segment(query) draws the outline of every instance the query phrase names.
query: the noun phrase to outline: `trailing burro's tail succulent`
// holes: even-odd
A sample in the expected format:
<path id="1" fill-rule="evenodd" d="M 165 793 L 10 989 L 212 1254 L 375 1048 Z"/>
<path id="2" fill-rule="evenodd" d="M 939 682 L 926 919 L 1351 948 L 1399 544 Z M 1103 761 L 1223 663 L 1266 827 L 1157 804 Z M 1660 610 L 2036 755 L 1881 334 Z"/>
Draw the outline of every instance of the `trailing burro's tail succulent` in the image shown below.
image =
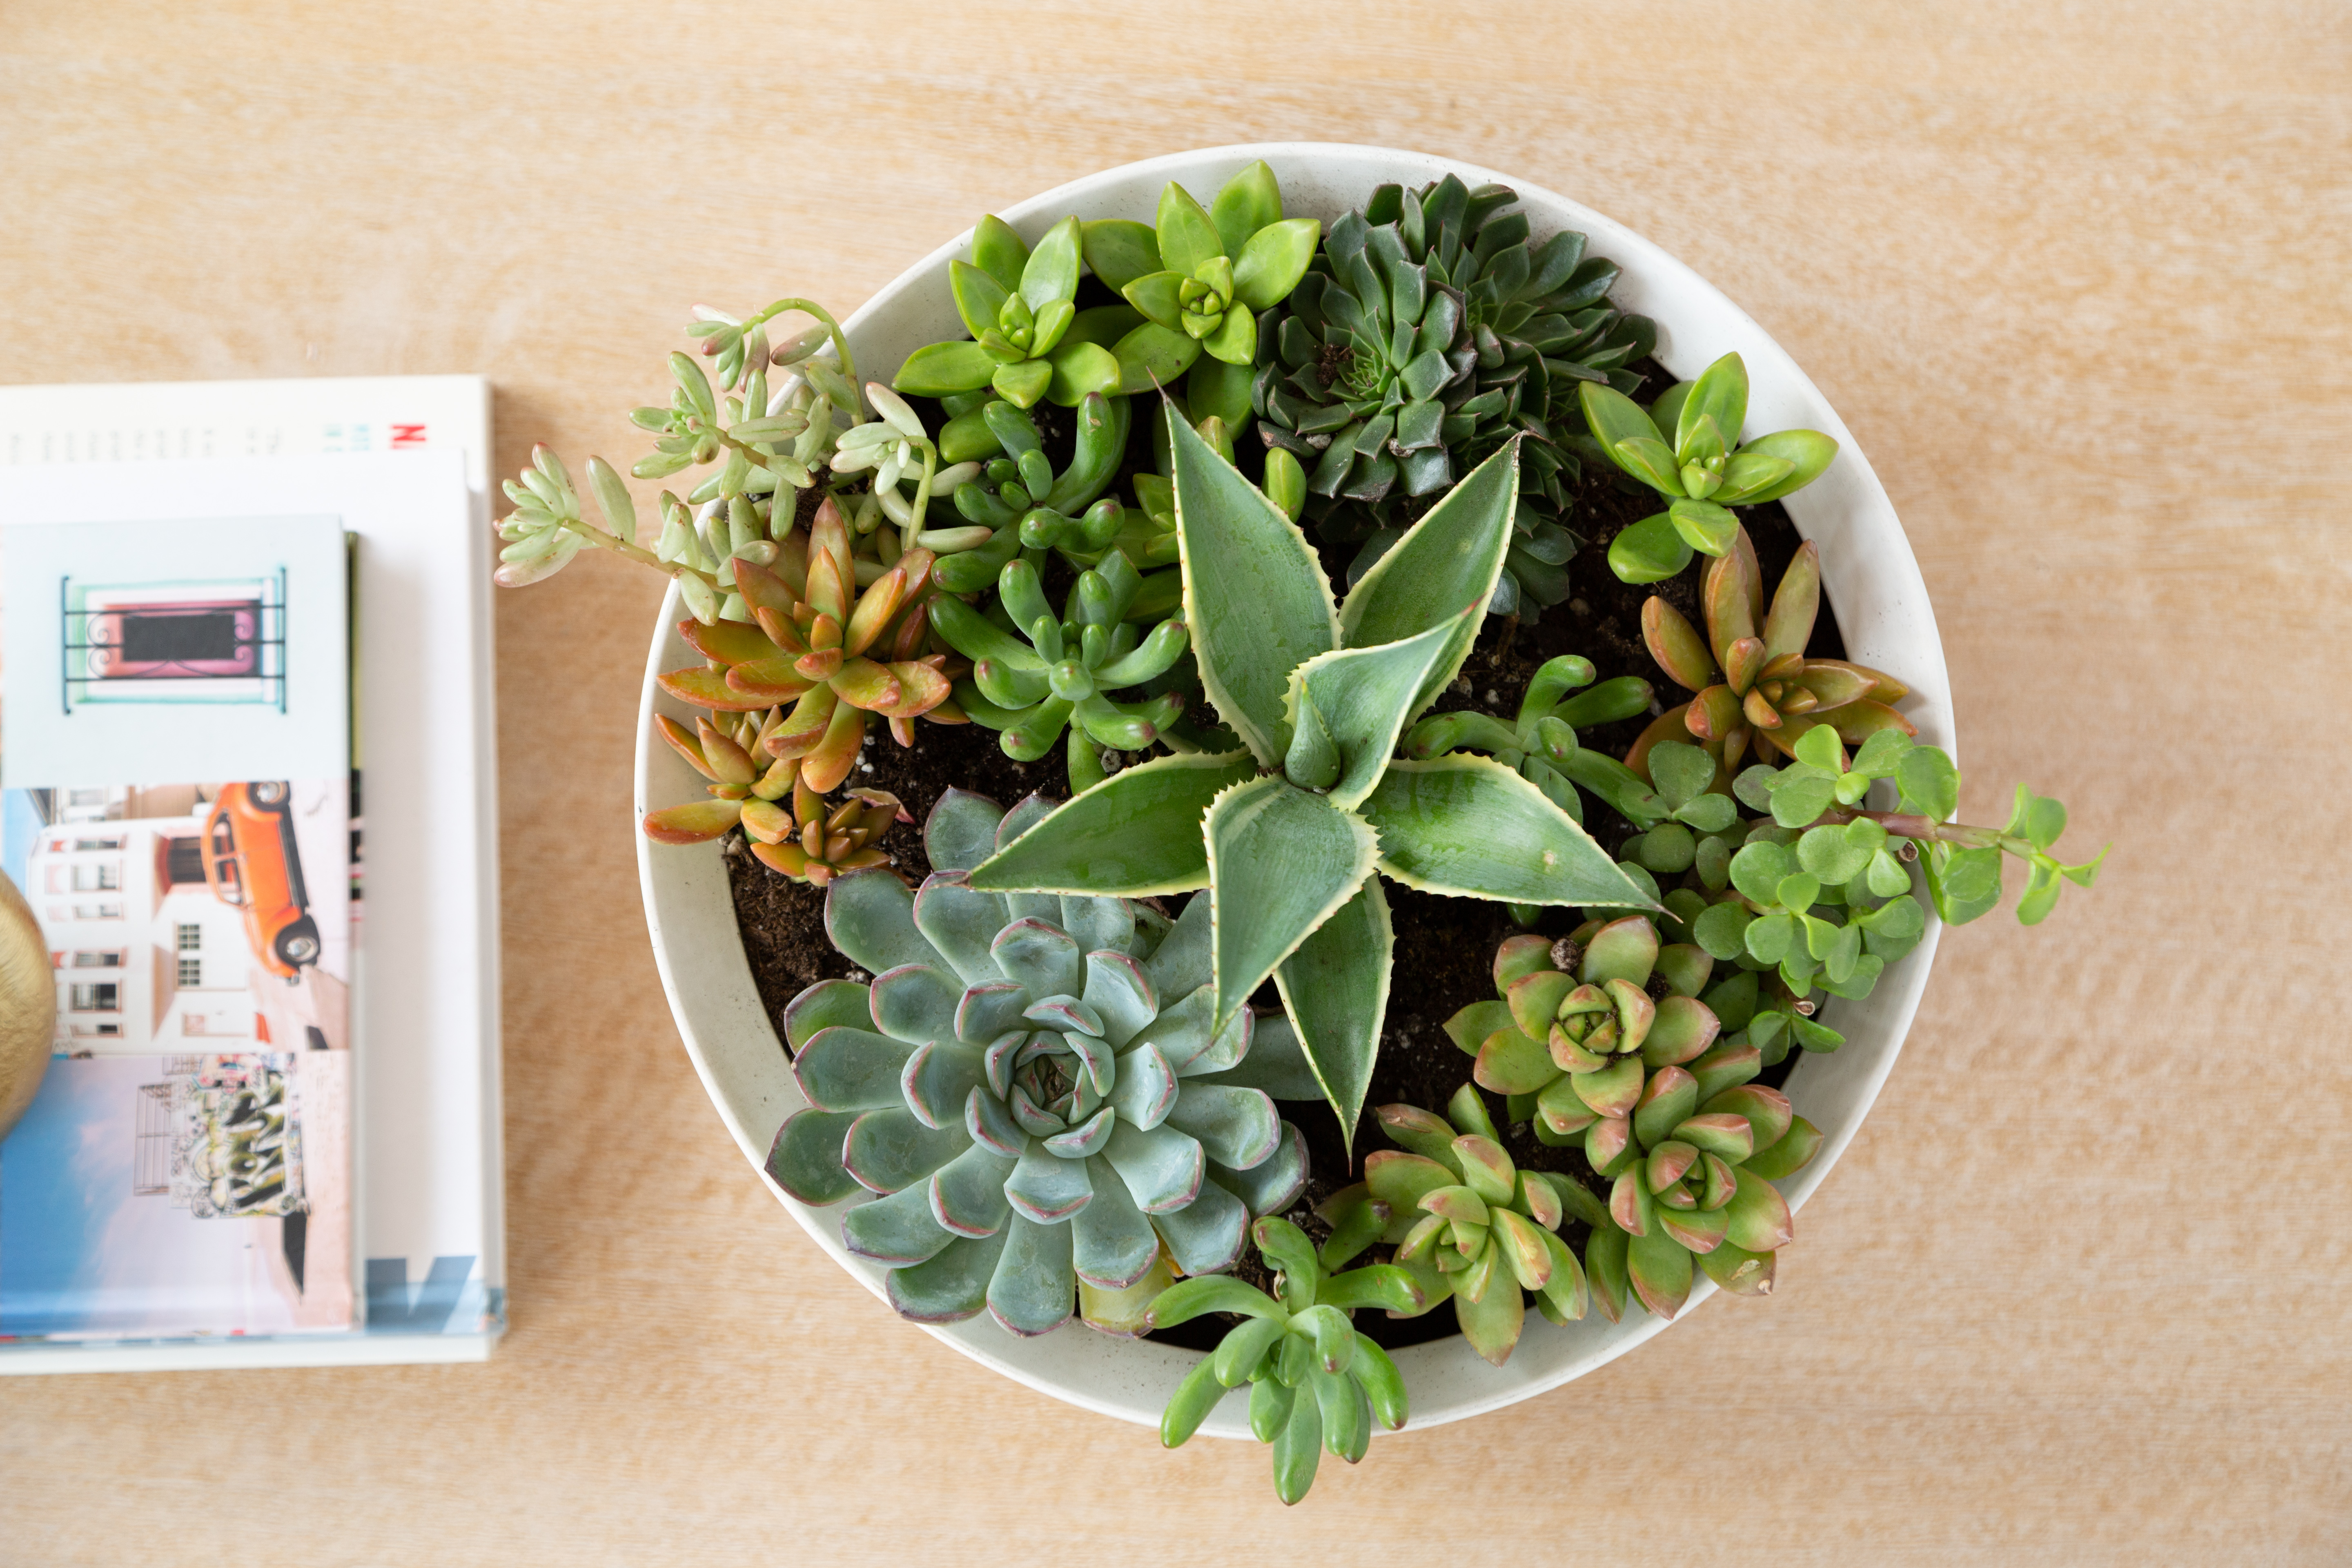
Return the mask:
<path id="1" fill-rule="evenodd" d="M 779 1131 L 766 1169 L 784 1191 L 807 1204 L 835 1204 L 864 1190 L 881 1195 L 845 1212 L 842 1236 L 852 1253 L 888 1264 L 887 1297 L 904 1317 L 940 1323 L 988 1311 L 1011 1332 L 1041 1335 L 1066 1321 L 1076 1300 L 1087 1322 L 1116 1334 L 1140 1331 L 1144 1309 L 1175 1276 L 1219 1272 L 1238 1258 L 1251 1217 L 1287 1206 L 1307 1179 L 1304 1139 L 1276 1114 L 1273 1100 L 1320 1094 L 1284 1018 L 1240 1011 L 1215 1027 L 1209 900 L 1196 898 L 1175 921 L 1123 898 L 984 893 L 967 885 L 966 870 L 1045 816 L 1052 805 L 1034 795 L 1008 815 L 982 796 L 950 789 L 924 828 L 933 873 L 914 895 L 887 869 L 851 871 L 830 881 L 824 919 L 835 947 L 877 975 L 871 985 L 828 980 L 800 994 L 785 1011 L 795 1078 L 810 1103 Z"/>

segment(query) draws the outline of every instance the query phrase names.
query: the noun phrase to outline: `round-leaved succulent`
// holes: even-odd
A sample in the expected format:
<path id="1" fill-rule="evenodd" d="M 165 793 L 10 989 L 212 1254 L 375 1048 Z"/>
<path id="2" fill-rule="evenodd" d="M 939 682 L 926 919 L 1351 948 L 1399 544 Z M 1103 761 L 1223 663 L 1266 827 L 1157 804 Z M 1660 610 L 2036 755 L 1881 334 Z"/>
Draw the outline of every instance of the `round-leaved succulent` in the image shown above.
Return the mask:
<path id="1" fill-rule="evenodd" d="M 796 1079 L 810 1103 L 780 1131 L 767 1169 L 790 1194 L 814 1205 L 878 1194 L 844 1213 L 843 1239 L 852 1253 L 891 1265 L 887 1291 L 900 1314 L 923 1322 L 958 1321 L 985 1310 L 1012 1332 L 1040 1335 L 1061 1325 L 1077 1304 L 1088 1322 L 1112 1332 L 1139 1332 L 1145 1307 L 1175 1277 L 1226 1269 L 1239 1258 L 1252 1217 L 1287 1206 L 1306 1180 L 1306 1144 L 1272 1100 L 1319 1093 L 1285 1019 L 1240 1010 L 1215 1029 L 1209 900 L 1195 898 L 1175 921 L 1120 898 L 982 892 L 967 885 L 966 871 L 1046 816 L 1052 805 L 1034 795 L 1009 814 L 978 795 L 950 789 L 925 824 L 933 872 L 915 894 L 884 868 L 836 877 L 827 889 L 826 924 L 836 948 L 876 974 L 871 985 L 824 981 L 796 996 L 785 1014 Z"/>

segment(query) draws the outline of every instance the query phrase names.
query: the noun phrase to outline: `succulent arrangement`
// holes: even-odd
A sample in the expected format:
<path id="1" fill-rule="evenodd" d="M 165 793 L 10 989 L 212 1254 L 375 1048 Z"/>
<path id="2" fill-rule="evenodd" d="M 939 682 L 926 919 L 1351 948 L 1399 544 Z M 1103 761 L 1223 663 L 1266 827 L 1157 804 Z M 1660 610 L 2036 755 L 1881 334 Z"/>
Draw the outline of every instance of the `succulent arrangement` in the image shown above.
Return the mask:
<path id="1" fill-rule="evenodd" d="M 1837 444 L 1817 431 L 1748 431 L 1748 383 L 1736 353 L 1673 383 L 1651 361 L 1657 328 L 1610 301 L 1617 269 L 1572 232 L 1540 234 L 1501 185 L 1382 185 L 1355 212 L 1294 216 L 1270 167 L 1250 163 L 1203 202 L 1171 183 L 1150 214 L 1014 226 L 985 216 L 947 279 L 961 331 L 866 382 L 833 315 L 796 296 L 744 317 L 700 308 L 662 405 L 635 409 L 656 527 L 613 464 L 588 458 L 583 488 L 545 447 L 506 489 L 499 583 L 541 582 L 593 547 L 668 576 L 690 660 L 661 673 L 657 731 L 703 791 L 644 813 L 646 839 L 731 855 L 730 873 L 822 910 L 831 973 L 777 1005 L 802 1108 L 777 1131 L 766 1169 L 787 1194 L 839 1210 L 842 1238 L 913 1321 L 991 1318 L 1010 1333 L 1213 1334 L 1167 1404 L 1162 1441 L 1182 1444 L 1240 1387 L 1286 1502 L 1306 1496 L 1324 1452 L 1354 1463 L 1409 1411 L 1395 1346 L 1449 1333 L 1499 1367 L 1525 1337 L 1685 1310 L 1702 1275 L 1732 1294 L 1767 1295 L 1795 1224 L 1782 1184 L 1822 1156 L 1800 1054 L 1840 1049 L 1839 1017 L 1928 937 L 1997 909 L 2012 859 L 2028 926 L 2104 864 L 2061 855 L 2066 808 L 2021 786 L 2004 826 L 1958 822 L 1959 773 L 1904 713 L 1906 680 L 1843 658 L 1823 610 L 1823 559 L 1771 505 L 1832 469 Z M 1591 593 L 1640 595 L 1641 650 L 1685 700 L 1562 624 L 1573 559 Z M 1391 995 L 1433 996 L 1431 906 L 1478 935 L 1436 1014 L 1466 1065 L 1391 1020 Z M 998 804 L 971 774 L 1046 764 Z M 1620 526 L 1623 495 L 1664 506 Z M 1370 1100 L 1383 1142 L 1357 1139 Z"/>

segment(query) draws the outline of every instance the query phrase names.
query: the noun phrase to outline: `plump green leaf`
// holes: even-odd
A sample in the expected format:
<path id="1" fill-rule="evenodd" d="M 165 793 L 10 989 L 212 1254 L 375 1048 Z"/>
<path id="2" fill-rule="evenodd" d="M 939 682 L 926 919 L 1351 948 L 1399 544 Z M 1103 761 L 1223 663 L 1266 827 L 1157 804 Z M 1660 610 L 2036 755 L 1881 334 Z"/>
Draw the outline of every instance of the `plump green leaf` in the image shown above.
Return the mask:
<path id="1" fill-rule="evenodd" d="M 1290 296 L 1313 258 L 1320 235 L 1320 223 L 1314 219 L 1280 220 L 1255 231 L 1234 257 L 1234 298 L 1250 311 L 1263 311 Z"/>
<path id="2" fill-rule="evenodd" d="M 1171 181 L 1163 188 L 1158 207 L 1156 235 L 1163 267 L 1189 279 L 1202 263 L 1224 253 L 1223 241 L 1211 216 L 1183 187 Z"/>
<path id="3" fill-rule="evenodd" d="M 1256 773 L 1246 752 L 1176 754 L 1156 758 L 1116 773 L 1074 798 L 972 869 L 970 885 L 983 891 L 1032 890 L 1139 896 L 1202 888 L 1209 881 L 1208 859 L 1202 832 L 1202 817 L 1217 794 Z"/>
<path id="4" fill-rule="evenodd" d="M 1265 979 L 1357 890 L 1372 872 L 1379 850 L 1372 830 L 1362 819 L 1321 796 L 1298 789 L 1276 776 L 1246 779 L 1223 791 L 1210 806 L 1204 824 L 1214 913 L 1213 962 L 1217 1024 L 1221 1026 Z"/>
<path id="5" fill-rule="evenodd" d="M 1288 743 L 1286 700 L 1291 669 L 1315 656 L 1341 646 L 1337 611 L 1318 558 L 1300 530 L 1201 437 L 1169 403 L 1163 407 L 1170 436 L 1184 588 L 1183 605 L 1202 683 L 1217 710 L 1265 767 L 1278 767 Z"/>
<path id="6" fill-rule="evenodd" d="M 1380 835 L 1381 871 L 1409 886 L 1431 891 L 1520 903 L 1647 909 L 1654 904 L 1579 826 L 1523 777 L 1487 758 L 1455 753 L 1426 762 L 1395 762 L 1360 809 Z"/>
<path id="7" fill-rule="evenodd" d="M 1148 321 L 1126 332 L 1112 347 L 1120 372 L 1117 391 L 1124 395 L 1149 394 L 1172 385 L 1201 356 L 1200 342 L 1179 331 Z"/>
<path id="8" fill-rule="evenodd" d="M 1350 1150 L 1376 1057 L 1391 987 L 1393 936 L 1389 910 L 1377 876 L 1370 878 L 1343 904 L 1318 925 L 1275 972 L 1276 984 L 1301 1050 L 1338 1118 L 1345 1144 Z M 1257 1055 L 1255 1044 L 1244 1068 Z"/>
<path id="9" fill-rule="evenodd" d="M 1675 526 L 1670 513 L 1659 513 L 1637 521 L 1619 532 L 1610 543 L 1606 558 L 1613 574 L 1622 581 L 1635 584 L 1663 581 L 1675 575 L 1688 564 L 1695 552 Z"/>
<path id="10" fill-rule="evenodd" d="M 1436 626 L 1456 621 L 1465 605 L 1488 603 L 1502 572 L 1510 544 L 1519 487 L 1519 445 L 1513 441 L 1465 478 L 1370 568 L 1349 594 L 1338 616 L 1345 647 L 1365 647 L 1414 637 Z M 1476 633 L 1477 619 L 1460 623 L 1446 656 L 1432 669 L 1409 716 L 1417 716 L 1457 674 Z"/>
<path id="11" fill-rule="evenodd" d="M 1008 291 L 982 268 L 961 261 L 950 261 L 950 289 L 959 314 L 975 341 L 996 325 L 999 312 L 1008 298 Z"/>
<path id="12" fill-rule="evenodd" d="M 1147 226 L 1131 220 L 1111 219 L 1081 224 L 1081 249 L 1086 265 L 1109 288 L 1118 292 L 1134 279 L 1163 269 L 1155 233 Z"/>
<path id="13" fill-rule="evenodd" d="M 1676 412 L 1673 441 L 1677 456 L 1688 461 L 1702 418 L 1712 418 L 1725 446 L 1736 446 L 1746 416 L 1749 388 L 1743 361 L 1736 352 L 1726 354 L 1706 368 L 1692 384 Z"/>
<path id="14" fill-rule="evenodd" d="M 1030 252 L 1025 243 L 1011 226 L 993 215 L 983 216 L 975 226 L 971 253 L 971 262 L 992 277 L 1008 293 L 1017 289 Z"/>
<path id="15" fill-rule="evenodd" d="M 1450 654 L 1465 630 L 1473 635 L 1485 611 L 1486 600 L 1472 599 L 1454 619 L 1402 640 L 1370 647 L 1340 648 L 1318 656 L 1293 670 L 1288 705 L 1297 734 L 1293 744 L 1293 756 L 1310 732 L 1297 724 L 1302 698 L 1310 704 L 1320 731 L 1339 755 L 1336 779 L 1313 782 L 1293 775 L 1293 783 L 1328 789 L 1333 804 L 1352 809 L 1369 795 L 1390 763 L 1405 719 L 1423 690 L 1431 672 Z"/>
<path id="16" fill-rule="evenodd" d="M 1811 430 L 1791 429 L 1765 435 L 1744 446 L 1741 453 L 1786 459 L 1791 464 L 1791 470 L 1779 479 L 1738 499 L 1739 504 L 1753 505 L 1780 499 L 1815 480 L 1830 465 L 1839 449 L 1833 437 Z"/>
<path id="17" fill-rule="evenodd" d="M 1957 811 L 1960 775 L 1948 752 L 1931 746 L 1917 746 L 1901 755 L 1895 773 L 1903 805 L 1907 809 L 1939 822 L 1948 821 Z"/>
<path id="18" fill-rule="evenodd" d="M 1247 240 L 1266 226 L 1283 221 L 1283 208 L 1278 182 L 1270 166 L 1262 160 L 1254 161 L 1232 176 L 1213 197 L 1209 210 L 1225 255 L 1239 258 Z"/>
<path id="19" fill-rule="evenodd" d="M 1074 216 L 1059 220 L 1041 239 L 1024 264 L 1018 291 L 1033 311 L 1043 311 L 1050 303 L 1072 300 L 1076 292 L 1081 259 L 1080 221 Z"/>
<path id="20" fill-rule="evenodd" d="M 997 363 L 976 342 L 939 342 L 919 349 L 906 359 L 892 384 L 893 389 L 903 394 L 937 397 L 977 390 L 989 385 Z"/>

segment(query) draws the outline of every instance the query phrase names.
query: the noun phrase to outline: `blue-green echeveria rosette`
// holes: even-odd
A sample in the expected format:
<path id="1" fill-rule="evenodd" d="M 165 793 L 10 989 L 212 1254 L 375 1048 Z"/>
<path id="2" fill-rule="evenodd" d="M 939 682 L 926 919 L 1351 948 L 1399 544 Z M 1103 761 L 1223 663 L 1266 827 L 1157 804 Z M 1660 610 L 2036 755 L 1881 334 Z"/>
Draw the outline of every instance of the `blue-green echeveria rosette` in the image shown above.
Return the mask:
<path id="1" fill-rule="evenodd" d="M 1076 1303 L 1088 1322 L 1113 1332 L 1139 1332 L 1144 1308 L 1175 1276 L 1218 1272 L 1239 1258 L 1250 1220 L 1292 1203 L 1307 1176 L 1304 1138 L 1277 1114 L 1273 1100 L 1319 1094 L 1284 1019 L 1241 1011 L 1214 1030 L 1209 900 L 1193 899 L 1175 921 L 1124 898 L 982 892 L 967 886 L 966 871 L 1047 815 L 1053 805 L 1033 795 L 1007 814 L 982 796 L 950 789 L 925 825 L 933 873 L 913 895 L 887 870 L 837 878 L 828 889 L 825 923 L 836 948 L 876 974 L 870 985 L 831 980 L 805 989 L 785 1011 L 795 1078 L 810 1103 L 779 1131 L 767 1171 L 793 1197 L 820 1205 L 874 1193 L 842 1216 L 848 1250 L 889 1266 L 887 1296 L 903 1317 L 946 1322 L 988 1311 L 1012 1332 L 1041 1335 L 1065 1323 Z"/>

